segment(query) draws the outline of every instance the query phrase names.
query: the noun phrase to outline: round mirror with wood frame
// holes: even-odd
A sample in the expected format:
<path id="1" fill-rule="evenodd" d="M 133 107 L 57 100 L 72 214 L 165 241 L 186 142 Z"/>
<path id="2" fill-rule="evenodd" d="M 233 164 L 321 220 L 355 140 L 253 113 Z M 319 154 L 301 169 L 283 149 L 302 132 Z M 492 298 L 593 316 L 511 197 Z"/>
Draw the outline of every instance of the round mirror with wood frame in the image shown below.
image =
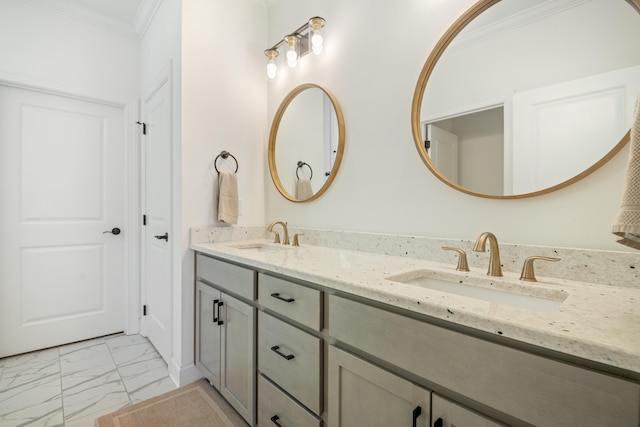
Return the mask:
<path id="1" fill-rule="evenodd" d="M 595 0 L 578 2 L 567 0 L 481 0 L 460 17 L 438 41 L 422 69 L 413 97 L 411 117 L 414 142 L 421 158 L 432 173 L 444 183 L 462 192 L 479 197 L 502 199 L 524 198 L 548 193 L 567 186 L 591 174 L 614 156 L 629 140 L 629 128 L 636 96 L 640 87 L 640 0 Z M 484 146 L 487 132 L 496 140 L 490 143 L 503 150 L 495 153 Z M 492 117 L 497 117 L 498 137 L 486 129 Z M 482 182 L 491 173 L 499 175 L 492 187 Z M 454 132 L 454 146 L 440 140 L 440 129 L 444 129 L 443 141 Z M 633 35 L 621 43 L 617 33 L 622 34 L 623 28 Z M 576 103 L 576 99 L 594 100 L 586 107 Z M 611 88 L 623 86 L 619 79 L 628 82 L 620 94 Z M 587 18 L 597 20 L 598 25 L 586 24 Z M 531 74 L 531 81 L 524 81 L 524 74 Z M 478 133 L 468 136 L 473 125 Z M 571 31 L 581 25 L 585 32 Z M 560 104 L 562 99 L 571 99 L 572 103 Z M 501 88 L 497 95 L 488 89 Z M 594 81 L 601 86 L 586 86 Z M 585 44 L 576 49 L 581 39 Z M 585 154 L 593 145 L 593 153 Z M 540 131 L 541 122 L 547 127 Z"/>
<path id="2" fill-rule="evenodd" d="M 269 135 L 268 158 L 271 177 L 277 189 L 286 199 L 297 203 L 315 200 L 325 193 L 335 178 L 340 166 L 344 150 L 345 136 L 345 126 L 341 108 L 333 94 L 319 85 L 308 83 L 294 88 L 281 103 L 274 117 Z M 312 185 L 320 188 L 313 190 Z"/>

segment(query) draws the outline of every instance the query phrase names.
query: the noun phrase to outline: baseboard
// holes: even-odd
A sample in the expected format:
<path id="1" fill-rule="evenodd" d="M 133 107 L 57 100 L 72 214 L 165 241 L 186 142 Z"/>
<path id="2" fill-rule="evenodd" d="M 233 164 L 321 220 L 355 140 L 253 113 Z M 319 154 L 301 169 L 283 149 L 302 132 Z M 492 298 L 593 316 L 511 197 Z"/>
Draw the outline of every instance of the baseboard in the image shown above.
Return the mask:
<path id="1" fill-rule="evenodd" d="M 197 380 L 203 377 L 202 373 L 199 370 L 194 364 L 189 365 L 185 366 L 178 366 L 172 359 L 169 371 L 169 375 L 172 380 L 178 387 L 189 383 Z"/>

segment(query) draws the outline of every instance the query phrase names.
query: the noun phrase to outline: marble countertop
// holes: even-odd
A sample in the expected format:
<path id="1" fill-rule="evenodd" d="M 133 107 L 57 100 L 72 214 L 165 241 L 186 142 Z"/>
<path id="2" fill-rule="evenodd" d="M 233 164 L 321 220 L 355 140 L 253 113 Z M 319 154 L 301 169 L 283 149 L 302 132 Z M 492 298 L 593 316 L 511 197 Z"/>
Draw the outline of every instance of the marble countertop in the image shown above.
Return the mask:
<path id="1" fill-rule="evenodd" d="M 485 270 L 472 269 L 469 273 L 455 272 L 455 266 L 416 259 L 349 250 L 307 245 L 296 247 L 274 244 L 259 240 L 192 244 L 190 249 L 269 272 L 277 273 L 429 316 L 537 346 L 634 372 L 640 374 L 640 290 L 636 289 L 540 277 L 536 283 L 521 282 L 518 275 L 507 273 L 501 278 L 488 277 Z M 455 277 L 464 282 L 477 282 L 484 286 L 527 294 L 566 298 L 556 311 L 547 312 L 515 307 L 434 290 L 387 279 L 418 270 L 429 270 L 433 275 Z M 262 248 L 243 248 L 254 244 L 262 244 Z"/>

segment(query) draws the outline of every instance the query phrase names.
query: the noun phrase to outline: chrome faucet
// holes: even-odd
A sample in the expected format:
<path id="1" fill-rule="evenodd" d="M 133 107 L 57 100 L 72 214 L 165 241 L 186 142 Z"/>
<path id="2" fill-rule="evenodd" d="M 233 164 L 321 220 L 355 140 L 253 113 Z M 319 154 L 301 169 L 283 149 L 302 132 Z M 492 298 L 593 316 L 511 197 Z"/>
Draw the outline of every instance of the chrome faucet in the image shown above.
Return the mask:
<path id="1" fill-rule="evenodd" d="M 481 252 L 485 252 L 486 248 L 486 241 L 488 238 L 490 245 L 490 254 L 489 265 L 487 275 L 499 277 L 503 276 L 501 266 L 498 242 L 496 236 L 489 232 L 483 232 L 477 239 L 473 248 L 474 251 Z"/>
<path id="2" fill-rule="evenodd" d="M 275 243 L 280 243 L 279 235 L 277 231 L 273 231 L 273 227 L 278 224 L 282 225 L 284 232 L 284 237 L 282 243 L 283 244 L 288 245 L 289 243 L 289 237 L 288 232 L 287 223 L 282 221 L 274 221 L 267 227 L 267 231 L 276 233 L 275 234 L 274 244 Z"/>

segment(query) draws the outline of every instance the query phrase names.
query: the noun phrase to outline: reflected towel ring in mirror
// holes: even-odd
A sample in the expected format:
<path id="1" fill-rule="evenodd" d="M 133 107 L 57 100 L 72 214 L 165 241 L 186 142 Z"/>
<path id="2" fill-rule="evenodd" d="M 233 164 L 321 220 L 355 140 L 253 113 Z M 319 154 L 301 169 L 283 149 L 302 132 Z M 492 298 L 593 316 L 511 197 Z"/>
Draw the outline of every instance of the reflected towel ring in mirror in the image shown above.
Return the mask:
<path id="1" fill-rule="evenodd" d="M 498 199 L 513 199 L 542 195 L 571 185 L 595 171 L 617 154 L 628 141 L 635 96 L 640 89 L 640 0 L 601 0 L 579 1 L 551 0 L 480 0 L 459 18 L 443 35 L 431 52 L 419 76 L 412 103 L 412 134 L 417 151 L 427 167 L 440 181 L 457 190 L 474 196 Z"/>
<path id="2" fill-rule="evenodd" d="M 273 183 L 280 194 L 288 200 L 296 203 L 312 201 L 324 194 L 333 182 L 339 169 L 344 151 L 345 137 L 345 126 L 342 111 L 336 98 L 328 91 L 319 85 L 308 83 L 294 88 L 284 99 L 278 108 L 272 122 L 269 138 L 268 159 L 269 169 Z M 299 181 L 299 167 L 310 164 L 331 172 L 327 175 L 319 174 L 312 175 L 312 188 L 317 189 L 309 196 L 305 193 L 304 197 L 298 198 L 297 185 Z M 298 164 L 298 169 L 293 173 L 292 164 Z M 307 161 L 300 164 L 301 157 Z"/>
<path id="3" fill-rule="evenodd" d="M 226 159 L 229 157 L 232 157 L 236 164 L 236 167 L 234 173 L 237 173 L 238 169 L 238 163 L 237 159 L 233 155 L 226 151 L 223 151 L 215 158 L 214 163 L 214 167 L 217 173 L 219 174 L 220 172 L 217 167 L 217 162 L 219 158 Z"/>
<path id="4" fill-rule="evenodd" d="M 310 165 L 305 162 L 299 161 L 298 160 L 296 171 L 296 178 L 299 179 L 300 179 L 299 175 L 299 171 L 303 166 L 307 166 L 310 172 L 310 176 L 309 179 L 311 180 L 313 177 L 313 171 Z"/>

